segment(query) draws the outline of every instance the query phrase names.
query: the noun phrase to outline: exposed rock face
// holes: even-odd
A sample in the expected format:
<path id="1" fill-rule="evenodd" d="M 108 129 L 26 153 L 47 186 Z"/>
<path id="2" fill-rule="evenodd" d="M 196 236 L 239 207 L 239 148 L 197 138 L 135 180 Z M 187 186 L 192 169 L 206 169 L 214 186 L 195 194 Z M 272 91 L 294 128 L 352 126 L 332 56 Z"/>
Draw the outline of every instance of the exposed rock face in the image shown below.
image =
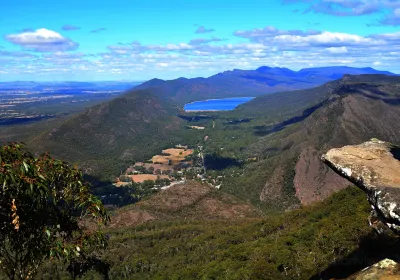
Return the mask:
<path id="1" fill-rule="evenodd" d="M 347 146 L 336 149 L 332 149 L 322 156 L 322 160 L 330 166 L 335 171 L 356 185 L 367 193 L 368 199 L 373 209 L 371 215 L 372 218 L 378 218 L 386 225 L 397 234 L 400 234 L 400 148 L 389 143 L 374 139 L 362 144 L 353 146 Z M 370 219 L 371 225 L 374 226 L 379 223 L 373 222 Z"/>
<path id="2" fill-rule="evenodd" d="M 304 206 L 313 202 L 325 199 L 326 197 L 348 185 L 348 181 L 334 172 L 325 165 L 321 163 L 320 158 L 321 153 L 312 147 L 305 147 L 301 152 L 295 168 L 294 186 L 296 191 L 296 195 Z"/>
<path id="3" fill-rule="evenodd" d="M 347 280 L 371 280 L 396 279 L 400 279 L 400 265 L 395 262 L 395 261 L 389 259 L 385 259 L 371 266 L 366 268 L 354 275 L 347 278 Z"/>

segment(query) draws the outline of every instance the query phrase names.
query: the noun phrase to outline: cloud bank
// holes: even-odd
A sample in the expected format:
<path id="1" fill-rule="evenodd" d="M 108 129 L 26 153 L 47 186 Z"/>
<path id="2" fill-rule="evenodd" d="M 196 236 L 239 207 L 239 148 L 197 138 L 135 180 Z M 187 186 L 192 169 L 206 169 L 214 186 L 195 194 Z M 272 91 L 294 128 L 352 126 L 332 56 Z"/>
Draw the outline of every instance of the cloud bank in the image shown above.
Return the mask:
<path id="1" fill-rule="evenodd" d="M 45 29 L 41 29 L 31 32 L 8 35 L 7 39 L 11 42 L 22 47 L 22 51 L 15 52 L 0 49 L 0 60 L 3 72 L 40 75 L 50 75 L 50 73 L 61 73 L 73 77 L 92 76 L 119 79 L 132 79 L 137 76 L 148 78 L 156 77 L 165 78 L 173 78 L 180 75 L 191 76 L 207 76 L 228 69 L 253 69 L 262 65 L 286 67 L 296 70 L 302 68 L 335 65 L 345 65 L 359 67 L 366 67 L 373 66 L 400 73 L 400 32 L 373 34 L 366 36 L 321 30 L 288 30 L 278 29 L 274 25 L 246 30 L 237 30 L 233 32 L 237 40 L 233 43 L 228 40 L 215 37 L 195 38 L 186 42 L 172 42 L 164 44 L 146 44 L 136 41 L 109 45 L 104 52 L 89 54 L 76 51 L 77 44 L 56 32 Z"/>

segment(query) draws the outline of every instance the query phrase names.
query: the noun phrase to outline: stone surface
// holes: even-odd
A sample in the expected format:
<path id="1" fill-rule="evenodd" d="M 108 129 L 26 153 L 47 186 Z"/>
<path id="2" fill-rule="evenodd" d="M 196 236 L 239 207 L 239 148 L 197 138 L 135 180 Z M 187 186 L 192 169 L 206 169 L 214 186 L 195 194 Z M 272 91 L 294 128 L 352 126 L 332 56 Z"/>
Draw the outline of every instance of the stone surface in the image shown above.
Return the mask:
<path id="1" fill-rule="evenodd" d="M 394 261 L 390 259 L 385 259 L 371 266 L 366 268 L 359 272 L 347 278 L 347 280 L 389 280 L 400 279 L 400 265 Z"/>
<path id="2" fill-rule="evenodd" d="M 336 172 L 353 183 L 366 192 L 369 201 L 372 207 L 372 212 L 370 222 L 372 226 L 380 224 L 374 219 L 377 218 L 397 234 L 400 234 L 400 162 L 399 160 L 400 148 L 389 143 L 381 141 L 377 139 L 373 139 L 360 145 L 348 146 L 336 149 L 332 149 L 322 156 L 322 160 L 326 163 Z M 376 228 L 379 232 L 383 229 Z"/>

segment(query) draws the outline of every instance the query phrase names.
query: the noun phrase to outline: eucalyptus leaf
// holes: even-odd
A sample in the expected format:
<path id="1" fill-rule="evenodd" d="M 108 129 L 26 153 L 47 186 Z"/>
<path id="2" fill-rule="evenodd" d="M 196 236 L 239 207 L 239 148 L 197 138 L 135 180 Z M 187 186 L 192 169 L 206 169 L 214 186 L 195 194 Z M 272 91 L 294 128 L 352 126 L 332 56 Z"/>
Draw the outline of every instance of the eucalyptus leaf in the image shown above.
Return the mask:
<path id="1" fill-rule="evenodd" d="M 0 222 L 0 248 L 9 248 L 0 252 L 0 269 L 13 279 L 32 279 L 41 262 L 53 257 L 69 260 L 81 257 L 92 252 L 94 248 L 99 248 L 101 242 L 92 236 L 98 234 L 102 237 L 102 232 L 94 232 L 87 234 L 83 231 L 80 212 L 100 216 L 106 221 L 108 217 L 100 201 L 94 200 L 88 184 L 83 183 L 82 173 L 78 172 L 66 163 L 55 160 L 49 156 L 36 157 L 31 153 L 25 150 L 23 145 L 12 144 L 0 147 L 0 157 L 3 162 L 2 167 L 6 170 L 0 174 L 0 186 L 2 186 L 0 200 L 0 221 L 7 221 L 4 225 Z M 79 247 L 81 251 L 80 255 L 72 254 L 69 248 L 76 248 L 76 244 L 84 244 Z M 26 256 L 22 258 L 14 258 L 21 252 L 26 252 Z M 86 201 L 95 201 L 95 207 L 89 207 Z M 77 196 L 81 200 L 76 200 Z"/>

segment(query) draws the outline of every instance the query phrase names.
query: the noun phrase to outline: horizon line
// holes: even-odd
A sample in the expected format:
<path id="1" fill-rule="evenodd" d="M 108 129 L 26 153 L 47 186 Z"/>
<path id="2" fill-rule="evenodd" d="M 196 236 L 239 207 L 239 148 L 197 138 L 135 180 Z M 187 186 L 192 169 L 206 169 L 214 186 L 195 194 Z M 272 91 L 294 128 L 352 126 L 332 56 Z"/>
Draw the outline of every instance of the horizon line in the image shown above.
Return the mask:
<path id="1" fill-rule="evenodd" d="M 183 78 L 187 79 L 200 78 L 209 78 L 216 75 L 226 72 L 233 71 L 255 71 L 259 69 L 264 67 L 269 68 L 287 69 L 295 72 L 299 72 L 306 69 L 330 68 L 338 68 L 342 67 L 342 68 L 365 69 L 372 69 L 378 71 L 384 72 L 388 72 L 396 75 L 400 75 L 400 73 L 388 70 L 379 70 L 375 68 L 370 66 L 364 67 L 358 67 L 343 65 L 334 65 L 328 66 L 312 67 L 302 68 L 298 70 L 294 70 L 287 67 L 283 67 L 262 65 L 258 67 L 250 69 L 240 69 L 236 68 L 224 70 L 213 74 L 209 76 L 197 76 L 189 78 L 181 76 L 176 78 L 169 79 L 165 79 L 156 77 L 148 78 L 150 79 L 136 80 L 124 80 L 126 79 L 118 80 L 63 80 L 57 81 L 45 80 L 41 81 L 33 80 L 16 80 L 0 81 L 0 83 L 24 82 L 45 83 L 56 83 L 75 82 L 79 83 L 80 82 L 90 82 L 94 83 L 99 82 L 130 82 L 141 83 L 149 81 L 154 79 L 158 79 L 166 81 L 179 79 Z M 360 74 L 347 74 L 350 75 L 362 75 Z M 364 75 L 370 75 L 368 74 L 361 74 Z M 385 75 L 384 73 L 380 75 Z"/>

